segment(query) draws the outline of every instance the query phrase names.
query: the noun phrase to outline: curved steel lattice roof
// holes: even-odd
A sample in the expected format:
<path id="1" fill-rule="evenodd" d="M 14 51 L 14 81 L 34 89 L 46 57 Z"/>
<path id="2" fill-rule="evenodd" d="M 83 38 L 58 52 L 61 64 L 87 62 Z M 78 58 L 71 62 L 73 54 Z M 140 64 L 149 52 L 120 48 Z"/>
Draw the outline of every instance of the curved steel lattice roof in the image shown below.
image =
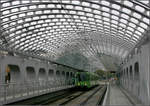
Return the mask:
<path id="1" fill-rule="evenodd" d="M 2 33 L 0 41 L 1 46 L 8 48 L 12 50 L 16 50 L 37 55 L 48 57 L 57 57 L 62 54 L 66 51 L 70 51 L 74 52 L 78 51 L 89 57 L 96 55 L 96 53 L 102 53 L 123 58 L 127 55 L 144 36 L 149 27 L 150 23 L 150 13 L 149 0 L 0 0 L 1 7 L 1 17 L 0 15 L 1 23 L 1 31 Z"/>

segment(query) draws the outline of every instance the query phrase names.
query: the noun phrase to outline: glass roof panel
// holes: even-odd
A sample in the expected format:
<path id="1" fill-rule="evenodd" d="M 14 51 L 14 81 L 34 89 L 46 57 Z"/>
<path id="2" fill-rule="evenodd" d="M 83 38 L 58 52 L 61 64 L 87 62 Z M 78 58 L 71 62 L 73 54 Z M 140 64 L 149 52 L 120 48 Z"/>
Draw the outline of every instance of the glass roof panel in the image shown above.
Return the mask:
<path id="1" fill-rule="evenodd" d="M 109 6 L 110 4 L 108 1 L 104 0 L 103 0 L 100 2 L 104 5 Z"/>
<path id="2" fill-rule="evenodd" d="M 123 12 L 127 13 L 125 14 L 130 14 L 131 12 L 131 10 L 126 8 L 121 9 L 123 10 Z"/>
<path id="3" fill-rule="evenodd" d="M 135 9 L 141 12 L 144 12 L 146 10 L 142 7 L 140 6 L 135 6 Z"/>
<path id="4" fill-rule="evenodd" d="M 133 3 L 128 0 L 124 0 L 124 4 L 130 7 L 133 7 Z"/>
<path id="5" fill-rule="evenodd" d="M 135 13 L 134 11 L 133 16 L 139 19 L 141 19 L 141 15 L 137 13 Z"/>

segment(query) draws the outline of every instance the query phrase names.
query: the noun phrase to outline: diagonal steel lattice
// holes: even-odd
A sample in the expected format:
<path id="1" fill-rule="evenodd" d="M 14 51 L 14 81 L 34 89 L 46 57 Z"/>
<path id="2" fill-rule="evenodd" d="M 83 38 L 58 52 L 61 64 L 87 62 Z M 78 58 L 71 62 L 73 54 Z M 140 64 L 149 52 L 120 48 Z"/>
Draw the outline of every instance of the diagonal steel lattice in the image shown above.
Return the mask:
<path id="1" fill-rule="evenodd" d="M 67 51 L 72 52 L 78 52 L 82 54 L 88 58 L 93 57 L 97 55 L 97 53 L 101 53 L 121 58 L 125 58 L 128 54 L 141 40 L 147 36 L 146 34 L 150 26 L 150 11 L 149 0 L 0 0 L 0 42 L 1 48 L 12 51 L 17 51 L 20 53 L 25 53 L 52 59 L 56 59 L 61 56 Z"/>

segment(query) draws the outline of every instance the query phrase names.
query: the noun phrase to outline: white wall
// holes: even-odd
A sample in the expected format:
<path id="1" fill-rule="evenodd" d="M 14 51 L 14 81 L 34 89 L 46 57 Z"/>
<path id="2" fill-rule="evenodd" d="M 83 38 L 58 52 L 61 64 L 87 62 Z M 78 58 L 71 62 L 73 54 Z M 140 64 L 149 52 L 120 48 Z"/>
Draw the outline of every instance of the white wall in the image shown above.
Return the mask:
<path id="1" fill-rule="evenodd" d="M 124 62 L 123 66 L 123 70 L 125 69 L 126 72 L 127 66 L 129 71 L 131 65 L 132 65 L 133 75 L 133 80 L 129 79 L 129 77 L 124 76 L 126 81 L 127 80 L 128 84 L 122 84 L 124 87 L 125 88 L 134 95 L 138 98 L 145 104 L 150 104 L 150 77 L 149 79 L 150 75 L 150 42 L 147 43 L 143 45 L 139 48 L 139 52 L 138 53 L 134 53 L 131 57 L 132 58 L 129 58 L 127 62 Z M 139 64 L 139 81 L 135 80 L 135 69 L 134 65 L 137 61 Z"/>
<path id="2" fill-rule="evenodd" d="M 17 65 L 20 69 L 20 75 L 18 77 L 20 82 L 24 82 L 29 81 L 27 74 L 27 72 L 26 68 L 29 67 L 33 67 L 35 71 L 35 78 L 33 78 L 33 81 L 38 81 L 39 77 L 43 78 L 43 79 L 48 81 L 48 80 L 50 76 L 48 75 L 49 69 L 53 69 L 54 70 L 53 79 L 55 81 L 60 78 L 56 78 L 57 76 L 56 77 L 57 66 L 53 64 L 48 64 L 47 62 L 34 60 L 32 59 L 24 59 L 19 57 L 9 56 L 0 56 L 0 83 L 5 83 L 5 77 L 6 73 L 5 71 L 8 64 L 13 65 Z M 66 72 L 64 73 L 69 72 L 74 72 L 71 70 L 67 70 L 70 68 L 64 68 L 63 70 L 63 66 L 59 69 L 60 73 L 60 76 L 62 76 L 62 71 Z M 45 70 L 45 77 L 41 76 L 43 75 L 38 75 L 40 74 L 39 71 L 40 68 L 44 68 Z M 17 77 L 17 74 L 14 73 L 14 76 Z M 29 80 L 32 81 L 32 79 Z M 61 82 L 62 84 L 62 79 Z M 65 80 L 64 81 L 65 83 Z"/>

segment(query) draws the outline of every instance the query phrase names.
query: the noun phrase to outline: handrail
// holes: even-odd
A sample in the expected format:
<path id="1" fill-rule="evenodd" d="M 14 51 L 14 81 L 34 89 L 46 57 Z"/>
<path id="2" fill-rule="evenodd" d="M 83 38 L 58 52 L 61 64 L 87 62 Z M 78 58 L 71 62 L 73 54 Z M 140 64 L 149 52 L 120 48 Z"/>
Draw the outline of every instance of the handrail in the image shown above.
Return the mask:
<path id="1" fill-rule="evenodd" d="M 62 89 L 68 88 L 73 86 L 73 85 L 69 83 L 70 82 L 64 80 L 62 83 L 62 81 L 57 82 L 55 81 L 41 80 L 39 81 L 25 81 L 21 83 L 22 82 L 17 83 L 13 82 L 5 84 L 0 84 L 0 104 L 6 104 L 12 102 L 30 97 L 32 97 L 36 95 L 40 95 L 51 92 Z"/>

